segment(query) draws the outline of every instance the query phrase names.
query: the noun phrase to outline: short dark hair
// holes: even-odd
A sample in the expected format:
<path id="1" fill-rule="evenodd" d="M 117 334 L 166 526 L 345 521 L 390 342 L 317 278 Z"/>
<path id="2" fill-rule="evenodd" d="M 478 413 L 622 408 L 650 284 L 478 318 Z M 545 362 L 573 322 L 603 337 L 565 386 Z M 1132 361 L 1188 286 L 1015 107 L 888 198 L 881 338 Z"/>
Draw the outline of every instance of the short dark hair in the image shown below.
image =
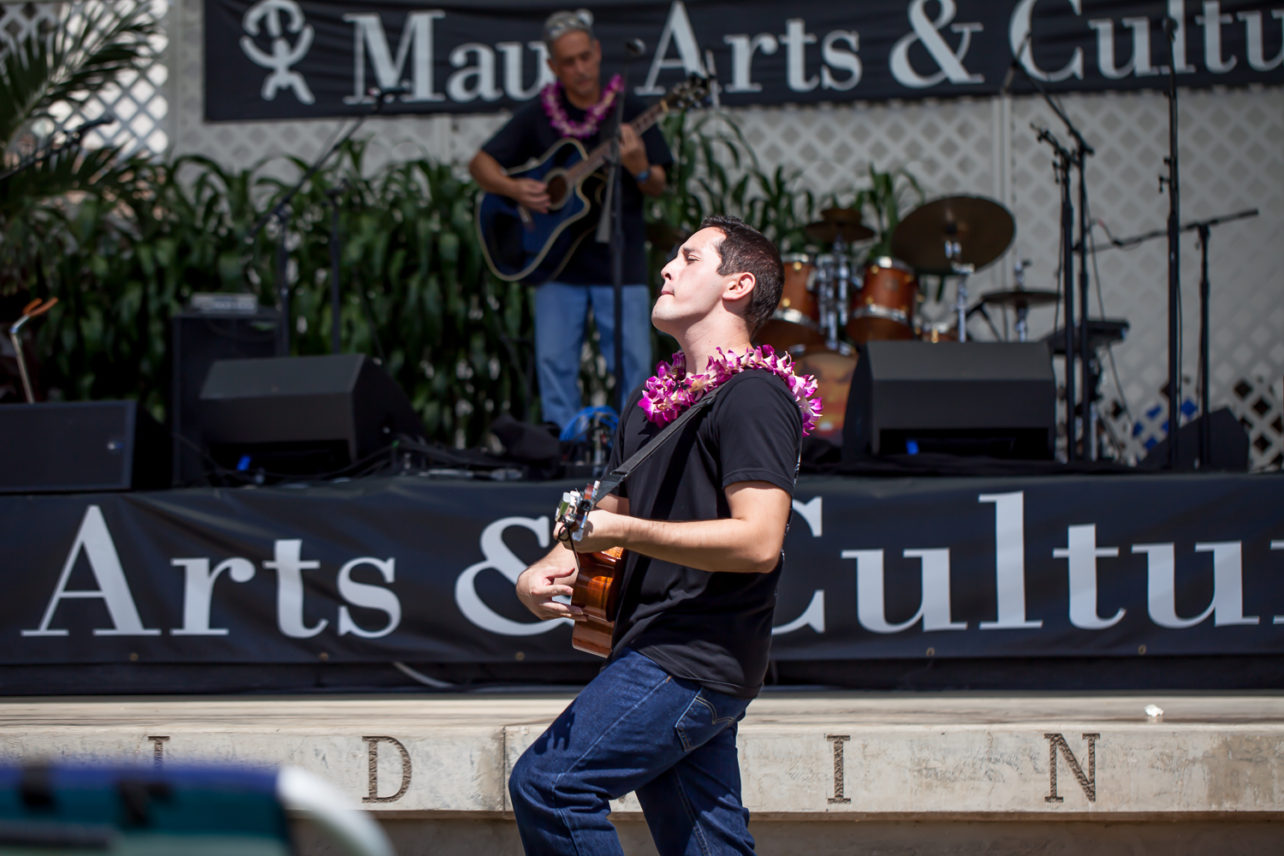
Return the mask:
<path id="1" fill-rule="evenodd" d="M 723 232 L 725 238 L 714 246 L 722 261 L 717 273 L 721 275 L 748 272 L 754 275 L 756 283 L 745 312 L 745 319 L 750 335 L 754 335 L 762 325 L 776 310 L 781 294 L 784 272 L 780 254 L 773 242 L 738 218 L 724 215 L 710 215 L 700 224 L 700 228 L 714 228 Z"/>

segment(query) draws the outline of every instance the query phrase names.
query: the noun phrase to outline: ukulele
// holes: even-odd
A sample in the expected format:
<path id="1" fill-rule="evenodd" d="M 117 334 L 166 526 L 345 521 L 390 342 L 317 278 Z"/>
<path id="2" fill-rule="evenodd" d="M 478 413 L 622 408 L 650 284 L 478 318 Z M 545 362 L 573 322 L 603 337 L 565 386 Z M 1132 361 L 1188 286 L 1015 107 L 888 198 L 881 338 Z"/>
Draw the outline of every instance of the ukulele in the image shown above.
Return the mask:
<path id="1" fill-rule="evenodd" d="M 574 551 L 578 571 L 573 587 L 571 603 L 583 610 L 584 616 L 575 621 L 572 633 L 572 648 L 604 658 L 610 654 L 623 567 L 624 550 L 617 546 L 606 550 L 582 554 Z M 595 503 L 592 501 L 597 484 L 590 484 L 582 491 L 569 491 L 564 494 L 558 509 L 557 520 L 572 540 L 580 540 L 584 519 Z"/>
<path id="2" fill-rule="evenodd" d="M 578 570 L 570 602 L 584 611 L 584 617 L 576 621 L 572 636 L 572 646 L 576 649 L 604 658 L 610 655 L 615 619 L 618 608 L 625 551 L 620 547 L 580 554 L 568 543 L 574 553 Z M 665 444 L 675 438 L 685 425 L 713 402 L 719 391 L 719 386 L 698 400 L 620 465 L 581 491 L 567 491 L 563 495 L 555 516 L 555 527 L 560 526 L 557 537 L 565 542 L 582 540 L 584 521 L 600 499 L 615 490 L 635 468 Z"/>

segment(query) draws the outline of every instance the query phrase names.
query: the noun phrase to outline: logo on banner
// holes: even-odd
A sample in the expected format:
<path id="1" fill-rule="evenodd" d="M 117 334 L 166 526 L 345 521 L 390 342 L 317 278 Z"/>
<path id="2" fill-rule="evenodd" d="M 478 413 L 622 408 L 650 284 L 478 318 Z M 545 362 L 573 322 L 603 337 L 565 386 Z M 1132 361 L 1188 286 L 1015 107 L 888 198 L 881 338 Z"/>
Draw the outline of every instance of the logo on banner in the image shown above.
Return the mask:
<path id="1" fill-rule="evenodd" d="M 271 71 L 264 81 L 260 96 L 266 101 L 274 100 L 280 90 L 290 90 L 299 102 L 313 105 L 315 98 L 303 76 L 292 68 L 307 54 L 314 40 L 314 30 L 306 21 L 303 11 L 295 0 L 261 0 L 247 10 L 243 18 L 244 35 L 240 40 L 241 49 L 250 61 Z M 269 40 L 269 50 L 264 50 L 256 40 L 264 29 Z"/>

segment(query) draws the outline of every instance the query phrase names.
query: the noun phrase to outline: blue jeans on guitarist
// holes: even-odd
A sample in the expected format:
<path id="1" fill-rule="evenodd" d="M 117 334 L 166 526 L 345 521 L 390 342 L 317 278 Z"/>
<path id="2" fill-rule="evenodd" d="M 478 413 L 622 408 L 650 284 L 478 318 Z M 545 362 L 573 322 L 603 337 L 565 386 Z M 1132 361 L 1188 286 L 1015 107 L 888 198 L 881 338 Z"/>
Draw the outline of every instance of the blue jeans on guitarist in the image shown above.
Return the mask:
<path id="1" fill-rule="evenodd" d="M 543 419 L 563 429 L 583 409 L 578 380 L 588 312 L 591 305 L 599 336 L 600 347 L 611 375 L 615 372 L 614 288 L 610 285 L 587 285 L 547 282 L 536 287 L 534 295 L 535 350 Z M 648 288 L 641 284 L 623 285 L 624 398 L 654 372 L 651 344 L 651 300 Z"/>
<path id="2" fill-rule="evenodd" d="M 623 854 L 618 837 L 609 819 L 609 801 L 635 791 L 661 856 L 684 854 L 753 854 L 753 841 L 748 831 L 748 813 L 741 804 L 741 786 L 736 748 L 737 726 L 751 700 L 719 693 L 673 677 L 643 655 L 627 649 L 600 672 L 515 764 L 509 783 L 510 796 L 527 854 Z"/>

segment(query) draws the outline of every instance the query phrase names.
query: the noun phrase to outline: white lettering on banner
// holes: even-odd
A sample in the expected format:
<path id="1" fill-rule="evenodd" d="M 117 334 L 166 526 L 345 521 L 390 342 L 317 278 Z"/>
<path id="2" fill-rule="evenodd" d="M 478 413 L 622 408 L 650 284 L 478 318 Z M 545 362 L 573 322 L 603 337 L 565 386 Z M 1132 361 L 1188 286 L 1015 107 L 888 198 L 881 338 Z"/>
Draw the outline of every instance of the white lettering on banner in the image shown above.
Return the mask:
<path id="1" fill-rule="evenodd" d="M 65 599 L 102 599 L 112 623 L 112 628 L 94 628 L 93 633 L 97 636 L 152 636 L 161 634 L 159 629 L 150 629 L 143 626 L 117 552 L 100 507 L 92 505 L 87 509 L 42 620 L 37 630 L 21 630 L 23 637 L 68 636 L 68 629 L 51 629 L 50 624 L 58 605 Z M 82 551 L 99 588 L 86 590 L 67 590 L 70 576 Z"/>
<path id="2" fill-rule="evenodd" d="M 918 558 L 921 563 L 921 592 L 919 608 L 910 618 L 895 625 L 886 618 L 885 590 L 884 550 L 843 550 L 841 556 L 845 559 L 855 559 L 857 563 L 857 618 L 863 627 L 873 632 L 887 634 L 902 632 L 922 621 L 924 632 L 943 630 L 966 630 L 967 622 L 953 622 L 951 615 L 949 549 L 907 549 L 902 553 L 905 558 Z"/>
<path id="3" fill-rule="evenodd" d="M 514 584 L 528 563 L 516 556 L 503 540 L 505 530 L 512 526 L 523 528 L 535 533 L 540 548 L 547 548 L 551 544 L 550 521 L 548 517 L 529 518 L 507 517 L 495 521 L 486 526 L 481 535 L 481 548 L 485 559 L 469 567 L 457 578 L 455 586 L 455 600 L 462 614 L 476 626 L 494 633 L 511 636 L 527 636 L 546 632 L 562 624 L 566 620 L 518 622 L 500 615 L 483 602 L 476 590 L 476 578 L 482 572 L 492 570 L 500 572 Z"/>
<path id="4" fill-rule="evenodd" d="M 827 34 L 822 41 L 822 59 L 825 64 L 821 70 L 821 82 L 824 89 L 838 91 L 848 91 L 860 83 L 863 71 L 861 60 L 857 54 L 859 47 L 859 37 L 857 31 L 837 30 Z M 831 67 L 847 71 L 849 76 L 841 80 L 835 77 L 831 71 Z M 846 43 L 850 50 L 839 49 L 839 43 Z"/>
<path id="5" fill-rule="evenodd" d="M 1025 619 L 1024 511 L 1024 492 L 1003 494 L 980 494 L 977 502 L 995 504 L 995 553 L 997 621 L 979 623 L 980 629 L 1021 629 L 1042 627 L 1042 621 Z"/>
<path id="6" fill-rule="evenodd" d="M 466 103 L 479 99 L 493 102 L 502 96 L 495 82 L 495 55 L 493 50 L 485 45 L 473 42 L 458 46 L 451 51 L 449 57 L 450 64 L 461 71 L 451 75 L 447 85 L 447 93 L 452 100 L 459 103 Z M 467 65 L 469 53 L 475 57 L 475 64 L 471 67 Z M 476 80 L 472 86 L 467 86 L 470 78 Z"/>
<path id="7" fill-rule="evenodd" d="M 751 37 L 747 34 L 728 34 L 722 40 L 731 47 L 732 58 L 731 62 L 732 72 L 731 82 L 723 90 L 728 93 L 754 93 L 762 91 L 762 85 L 752 81 L 752 60 L 754 53 L 760 50 L 767 55 L 774 55 L 779 47 L 774 36 L 767 34 L 760 34 Z"/>
<path id="8" fill-rule="evenodd" d="M 1233 69 L 1237 62 L 1237 58 L 1232 56 L 1228 60 L 1222 55 L 1221 25 L 1231 23 L 1234 19 L 1229 15 L 1220 14 L 1220 2 L 1203 2 L 1203 14 L 1195 16 L 1195 21 L 1202 26 L 1204 34 L 1205 57 L 1204 61 L 1206 66 L 1215 73 L 1226 73 Z"/>
<path id="9" fill-rule="evenodd" d="M 537 41 L 526 44 L 536 55 L 536 78 L 529 88 L 524 86 L 522 75 L 522 62 L 523 44 L 516 42 L 503 42 L 495 46 L 503 57 L 504 77 L 504 88 L 510 98 L 525 100 L 531 98 L 540 90 L 547 80 L 542 71 L 547 74 L 546 58 L 548 53 L 542 42 Z"/>
<path id="10" fill-rule="evenodd" d="M 636 90 L 637 94 L 646 97 L 656 97 L 664 94 L 664 88 L 657 85 L 657 77 L 664 69 L 680 69 L 684 75 L 704 72 L 701 50 L 683 2 L 676 0 L 672 4 L 653 57 L 644 86 Z M 677 59 L 667 59 L 671 44 L 677 50 Z"/>
<path id="11" fill-rule="evenodd" d="M 805 92 L 815 90 L 819 83 L 815 76 L 807 77 L 805 67 L 806 45 L 817 43 L 818 39 L 814 34 L 806 32 L 805 20 L 796 18 L 786 20 L 786 31 L 779 40 L 786 46 L 787 85 L 792 91 Z"/>
<path id="12" fill-rule="evenodd" d="M 1258 624 L 1258 618 L 1243 616 L 1243 591 L 1239 541 L 1219 544 L 1196 544 L 1196 552 L 1214 552 L 1213 592 L 1208 608 L 1193 618 L 1182 618 L 1177 615 L 1176 594 L 1175 544 L 1169 543 L 1137 544 L 1132 547 L 1132 552 L 1144 554 L 1147 559 L 1148 587 L 1148 607 L 1151 620 L 1159 626 L 1171 629 L 1184 629 L 1203 623 L 1210 615 L 1214 616 L 1214 626 L 1252 624 Z"/>
<path id="13" fill-rule="evenodd" d="M 913 32 L 904 36 L 895 43 L 891 52 L 890 69 L 897 82 L 913 88 L 923 88 L 935 85 L 947 79 L 953 84 L 983 83 L 985 78 L 978 74 L 970 74 L 962 63 L 968 51 L 973 33 L 983 31 L 981 23 L 952 24 L 957 10 L 954 0 L 935 0 L 939 7 L 937 19 L 930 20 L 923 9 L 929 0 L 912 0 L 908 13 Z M 926 76 L 919 74 L 910 63 L 909 51 L 916 41 L 924 46 L 940 70 L 934 74 Z M 952 31 L 962 34 L 957 52 L 942 37 L 938 31 L 948 23 Z"/>
<path id="14" fill-rule="evenodd" d="M 341 568 L 338 577 L 338 588 L 341 596 L 350 605 L 383 611 L 389 618 L 383 629 L 367 630 L 359 626 L 351 617 L 347 605 L 339 608 L 339 635 L 351 634 L 364 638 L 379 638 L 392 632 L 399 626 L 401 618 L 401 602 L 391 590 L 352 579 L 353 571 L 366 564 L 379 571 L 385 581 L 390 584 L 395 581 L 395 559 L 379 560 L 371 558 L 361 558 L 350 561 Z"/>
<path id="15" fill-rule="evenodd" d="M 99 505 L 88 506 L 38 629 L 20 631 L 24 637 L 69 636 L 69 630 L 50 626 L 55 613 L 63 599 L 102 599 L 112 627 L 96 627 L 91 630 L 95 636 L 156 636 L 162 630 L 143 627 L 124 569 Z M 208 557 L 171 558 L 170 565 L 183 570 L 183 608 L 181 625 L 168 631 L 174 636 L 228 636 L 229 629 L 211 626 L 215 583 L 222 577 L 244 584 L 256 577 L 256 564 L 244 557 L 230 557 L 216 564 Z M 388 583 L 394 582 L 395 560 L 363 557 L 349 561 L 338 572 L 338 591 L 349 605 L 382 611 L 389 617 L 385 627 L 369 631 L 356 624 L 345 605 L 339 607 L 339 636 L 350 634 L 370 638 L 388 635 L 400 625 L 401 605 L 394 591 L 352 579 L 353 571 L 368 564 L 378 570 Z M 278 630 L 287 637 L 306 638 L 317 635 L 329 624 L 325 618 L 310 628 L 304 624 L 304 570 L 318 570 L 320 562 L 303 560 L 301 540 L 279 540 L 274 543 L 274 559 L 263 561 L 263 568 L 278 572 Z M 68 590 L 69 578 L 82 553 L 99 588 L 87 590 Z"/>
<path id="16" fill-rule="evenodd" d="M 275 542 L 274 560 L 264 562 L 264 568 L 277 571 L 278 585 L 278 601 L 277 606 L 278 628 L 284 635 L 294 638 L 307 638 L 317 635 L 328 625 L 328 619 L 320 619 L 316 625 L 309 627 L 304 623 L 304 602 L 303 571 L 317 569 L 320 565 L 319 561 L 301 559 L 302 540 L 293 539 Z"/>
<path id="17" fill-rule="evenodd" d="M 1196 72 L 1196 69 L 1187 62 L 1185 0 L 1168 0 L 1168 15 L 1175 23 L 1171 46 L 1174 63 L 1174 70 L 1179 74 Z M 1162 65 L 1160 70 L 1166 70 Z"/>
<path id="18" fill-rule="evenodd" d="M 1098 630 L 1108 628 L 1119 622 L 1125 614 L 1125 608 L 1119 608 L 1112 617 L 1105 619 L 1098 616 L 1097 558 L 1117 557 L 1120 553 L 1117 547 L 1096 547 L 1096 525 L 1080 525 L 1067 528 L 1067 548 L 1054 548 L 1053 553 L 1054 558 L 1067 559 L 1070 597 L 1069 612 L 1070 622 L 1078 628 Z"/>
<path id="19" fill-rule="evenodd" d="M 1249 65 L 1255 70 L 1261 72 L 1269 71 L 1284 65 L 1284 9 L 1271 9 L 1271 16 L 1279 20 L 1281 25 L 1281 48 L 1272 59 L 1266 59 L 1264 49 L 1264 29 L 1262 25 L 1262 12 L 1258 10 L 1237 13 L 1237 17 L 1245 23 L 1245 46 Z"/>
<path id="20" fill-rule="evenodd" d="M 434 22 L 447 17 L 444 10 L 410 12 L 405 19 L 395 56 L 391 50 L 382 17 L 376 13 L 345 14 L 342 19 L 353 24 L 353 94 L 343 99 L 349 104 L 370 102 L 366 79 L 367 71 L 374 71 L 374 86 L 382 88 L 409 87 L 409 92 L 399 97 L 398 101 L 409 104 L 450 101 L 455 103 L 494 102 L 506 96 L 515 100 L 526 100 L 554 78 L 546 63 L 547 51 L 542 42 L 502 42 L 493 46 L 479 42 L 470 42 L 454 46 L 448 53 L 449 64 L 456 69 L 445 82 L 445 94 L 437 90 L 433 69 L 436 52 Z M 522 76 L 525 46 L 533 52 L 536 78 L 530 87 L 523 86 Z"/>
<path id="21" fill-rule="evenodd" d="M 1082 49 L 1077 47 L 1073 50 L 1071 60 L 1060 69 L 1054 72 L 1045 72 L 1034 63 L 1032 48 L 1028 44 L 1019 57 L 1024 70 L 1032 77 L 1043 82 L 1058 82 L 1071 77 L 1084 79 Z M 1031 28 L 1033 11 L 1036 0 L 1020 0 L 1013 13 L 1009 30 L 1009 39 L 1012 51 L 1017 51 L 1021 45 L 1027 42 Z M 1067 0 L 1077 15 L 1081 14 L 1080 0 Z"/>
<path id="22" fill-rule="evenodd" d="M 433 21 L 446 17 L 443 10 L 408 13 L 394 61 L 381 18 L 379 14 L 344 14 L 343 19 L 354 24 L 354 95 L 344 99 L 345 103 L 360 103 L 370 101 L 366 82 L 367 56 L 375 76 L 374 86 L 386 89 L 409 85 L 411 91 L 400 100 L 410 103 L 444 101 L 444 96 L 434 90 L 433 71 Z M 404 78 L 406 63 L 410 60 L 410 80 Z"/>
<path id="23" fill-rule="evenodd" d="M 171 560 L 171 565 L 184 568 L 184 595 L 183 626 L 172 631 L 173 636 L 188 635 L 225 636 L 229 631 L 225 628 L 214 628 L 210 626 L 213 589 L 216 579 L 226 570 L 234 582 L 245 583 L 253 578 L 256 570 L 252 562 L 242 558 L 231 558 L 220 563 L 211 570 L 211 561 L 207 558 L 181 558 Z"/>
<path id="24" fill-rule="evenodd" d="M 784 635 L 808 626 L 819 635 L 825 633 L 825 589 L 813 590 L 813 595 L 802 613 L 795 619 L 773 627 L 772 636 Z M 813 537 L 820 537 L 823 530 L 823 497 L 818 496 L 804 503 L 796 498 L 792 500 L 793 511 L 806 523 Z"/>
<path id="25" fill-rule="evenodd" d="M 1097 34 L 1097 48 L 1098 70 L 1105 78 L 1116 80 L 1126 77 L 1142 77 L 1158 75 L 1159 71 L 1151 64 L 1150 29 L 1150 19 L 1143 17 L 1123 18 L 1121 23 L 1132 30 L 1132 56 L 1127 65 L 1121 68 L 1116 64 L 1114 27 L 1115 23 L 1112 19 L 1089 19 L 1087 23 Z"/>

